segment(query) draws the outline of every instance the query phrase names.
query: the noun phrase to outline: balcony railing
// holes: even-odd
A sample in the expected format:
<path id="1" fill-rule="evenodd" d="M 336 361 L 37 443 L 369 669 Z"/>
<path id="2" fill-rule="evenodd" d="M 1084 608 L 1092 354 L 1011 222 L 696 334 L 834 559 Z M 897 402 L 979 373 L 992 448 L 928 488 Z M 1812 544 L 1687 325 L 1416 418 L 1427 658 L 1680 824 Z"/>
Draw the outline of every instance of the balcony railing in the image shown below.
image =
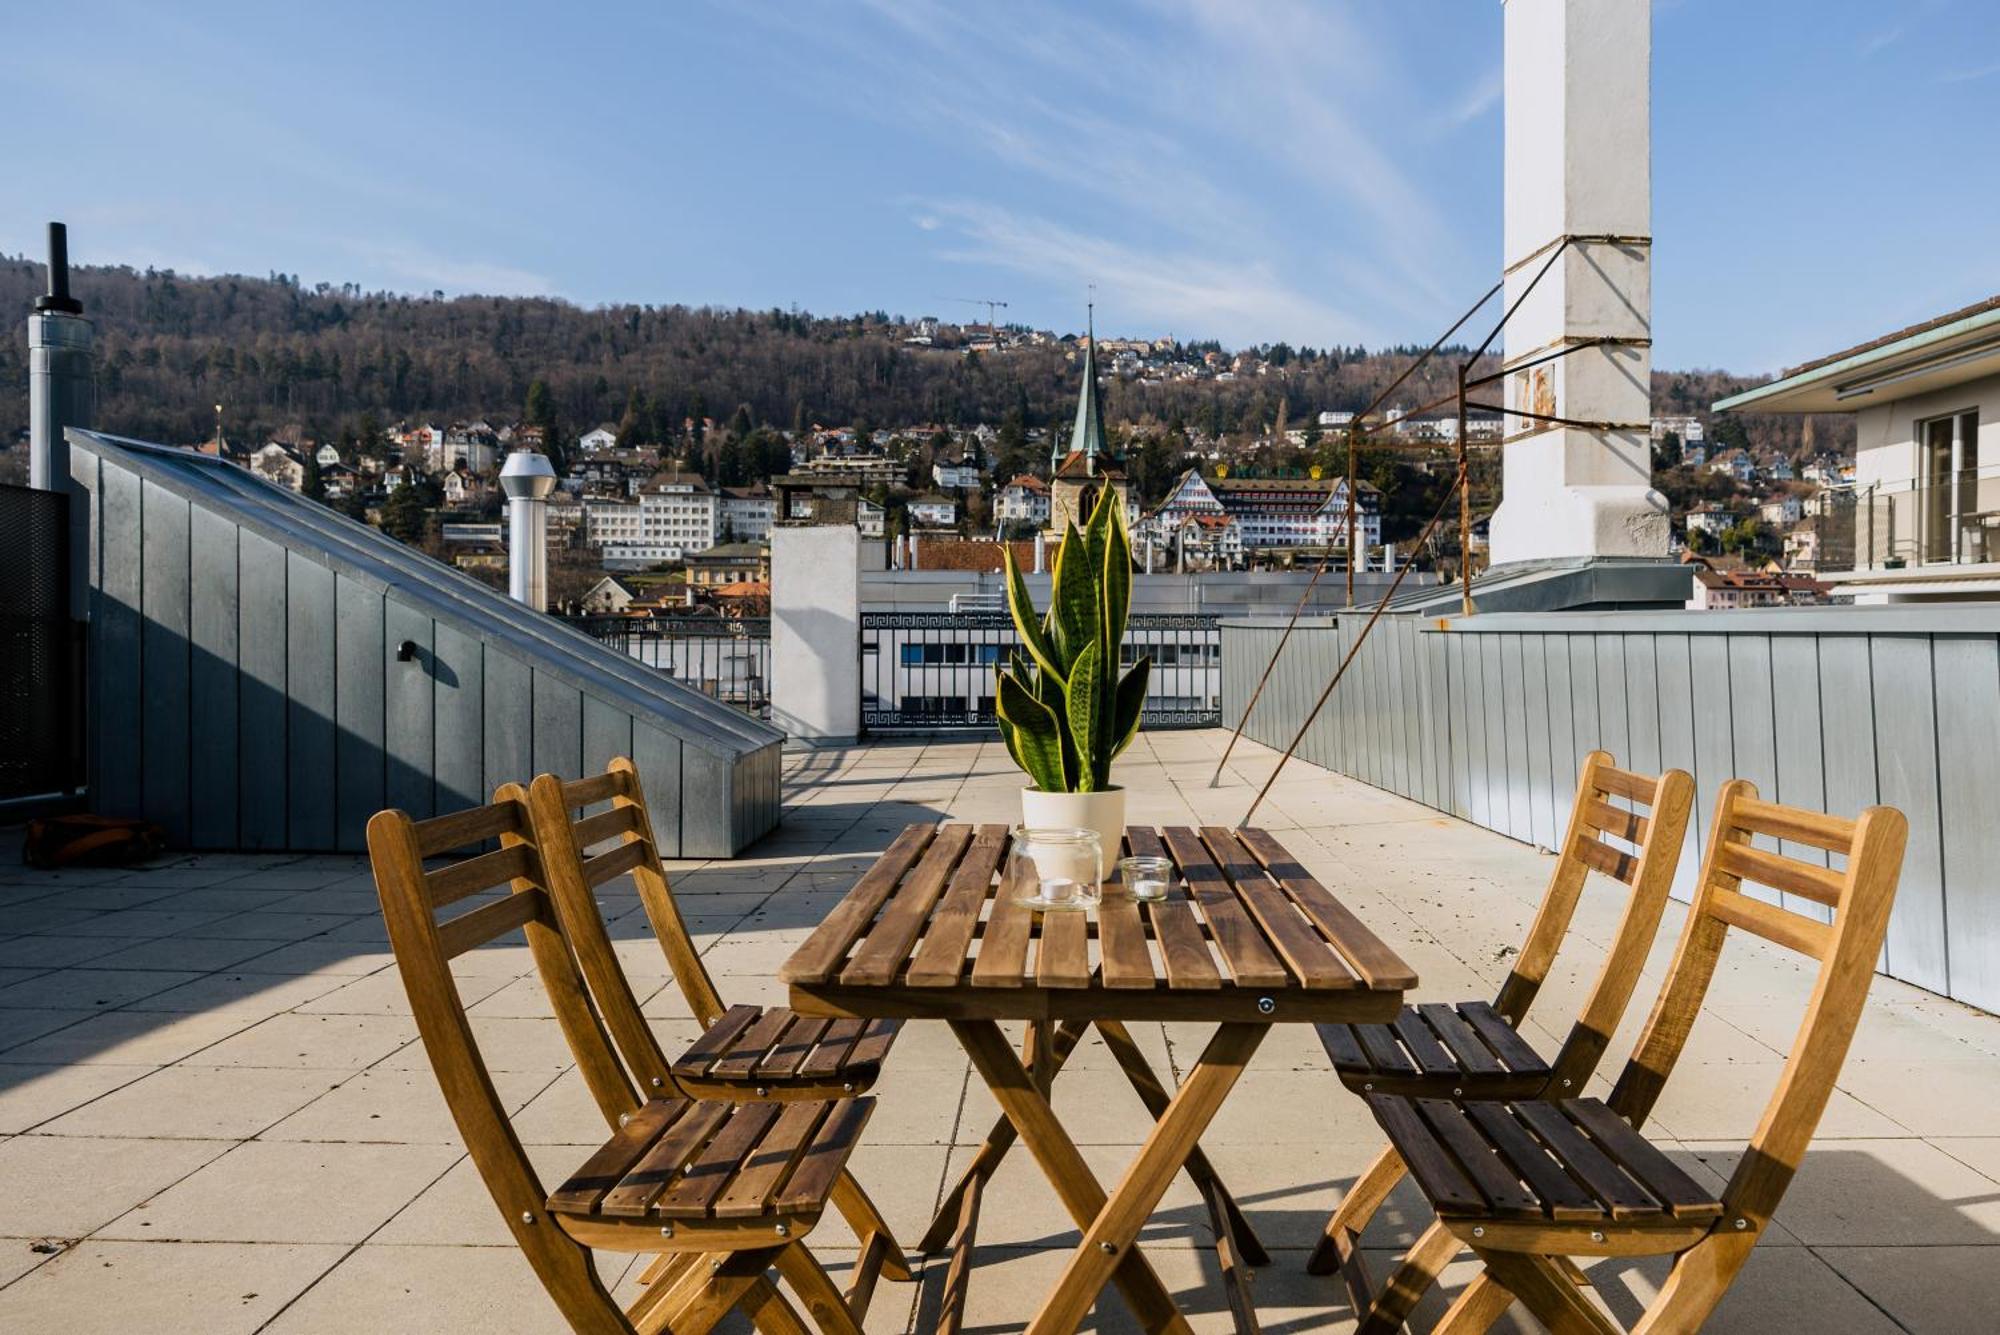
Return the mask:
<path id="1" fill-rule="evenodd" d="M 1937 565 L 1973 565 L 2000 562 L 2000 466 L 1949 471 L 1926 478 L 1860 483 L 1825 489 L 1818 496 L 1819 568 L 1823 572 L 1858 570 L 1874 571 Z"/>
<path id="2" fill-rule="evenodd" d="M 643 619 L 601 617 L 579 619 L 575 624 L 585 632 L 704 694 L 763 719 L 770 718 L 770 622 L 768 618 L 661 618 Z"/>
<path id="3" fill-rule="evenodd" d="M 862 725 L 871 731 L 991 728 L 994 723 L 994 671 L 1020 643 L 1009 617 L 998 613 L 863 613 L 861 630 Z M 1129 620 L 1123 656 L 1127 665 L 1148 654 L 1153 664 L 1142 722 L 1148 728 L 1210 727 L 1219 721 L 1221 682 L 1218 617 L 1211 615 L 1134 614 Z"/>

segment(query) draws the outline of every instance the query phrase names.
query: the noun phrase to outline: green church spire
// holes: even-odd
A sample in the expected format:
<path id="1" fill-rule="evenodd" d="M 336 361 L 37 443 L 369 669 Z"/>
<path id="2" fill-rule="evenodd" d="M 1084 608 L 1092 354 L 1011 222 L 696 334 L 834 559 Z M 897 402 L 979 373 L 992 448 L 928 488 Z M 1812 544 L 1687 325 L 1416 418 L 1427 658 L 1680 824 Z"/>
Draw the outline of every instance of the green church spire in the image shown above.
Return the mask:
<path id="1" fill-rule="evenodd" d="M 1097 380 L 1094 329 L 1094 303 L 1092 303 L 1087 317 L 1087 340 L 1083 371 L 1083 380 L 1072 433 L 1067 453 L 1072 455 L 1080 453 L 1093 459 L 1105 454 L 1105 441 Z M 1052 470 L 1062 465 L 1064 455 L 1052 455 Z"/>

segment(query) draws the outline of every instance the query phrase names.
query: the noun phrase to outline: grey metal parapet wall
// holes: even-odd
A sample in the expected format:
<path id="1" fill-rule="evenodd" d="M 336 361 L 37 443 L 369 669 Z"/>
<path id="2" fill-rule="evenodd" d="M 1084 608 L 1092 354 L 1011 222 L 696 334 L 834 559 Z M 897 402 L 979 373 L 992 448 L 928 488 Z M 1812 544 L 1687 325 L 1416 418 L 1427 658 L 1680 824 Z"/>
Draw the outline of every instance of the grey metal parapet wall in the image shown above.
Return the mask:
<path id="1" fill-rule="evenodd" d="M 420 818 L 485 802 L 497 785 L 547 771 L 575 778 L 628 754 L 638 765 L 663 853 L 685 856 L 732 856 L 780 821 L 782 734 L 358 523 L 235 466 L 192 452 L 71 428 L 71 474 L 87 497 L 89 517 L 89 783 L 95 810 L 158 820 L 176 843 L 199 848 L 360 849 L 370 815 L 397 806 Z"/>
<path id="2" fill-rule="evenodd" d="M 1685 899 L 1696 875 L 1718 786 L 1729 777 L 1749 778 L 1767 798 L 1849 816 L 1878 801 L 1900 807 L 1910 819 L 1910 842 L 1881 967 L 1891 975 L 1993 1011 L 2000 1003 L 2000 603 L 1756 611 L 1493 614 L 1454 620 L 1385 615 L 1297 751 L 1301 758 L 1542 847 L 1554 847 L 1567 817 L 1580 755 L 1599 746 L 1638 771 L 1686 768 L 1698 784 L 1696 811 L 1675 891 Z M 1300 622 L 1244 734 L 1279 749 L 1288 744 L 1367 618 L 1347 615 Z M 1232 728 L 1282 633 L 1283 620 L 1223 620 L 1223 721 Z M 1800 912 L 1827 916 L 1816 903 L 1769 892 Z M 1808 846 L 1786 845 L 1794 857 L 1826 858 Z"/>

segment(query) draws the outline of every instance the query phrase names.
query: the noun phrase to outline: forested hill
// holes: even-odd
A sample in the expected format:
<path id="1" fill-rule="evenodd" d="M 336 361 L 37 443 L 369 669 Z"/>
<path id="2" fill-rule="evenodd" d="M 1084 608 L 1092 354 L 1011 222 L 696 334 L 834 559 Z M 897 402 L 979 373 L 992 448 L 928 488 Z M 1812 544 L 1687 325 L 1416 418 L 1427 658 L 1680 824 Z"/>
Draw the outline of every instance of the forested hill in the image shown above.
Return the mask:
<path id="1" fill-rule="evenodd" d="M 510 420 L 520 414 L 531 381 L 546 381 L 562 426 L 575 431 L 626 416 L 636 390 L 645 402 L 647 438 L 670 440 L 686 415 L 724 417 L 746 404 L 754 421 L 775 426 L 998 422 L 1017 411 L 1028 426 L 1064 421 L 1073 410 L 1077 371 L 1063 345 L 1026 346 L 968 356 L 959 348 L 907 346 L 908 326 L 883 314 L 825 318 L 791 312 L 624 306 L 590 309 L 543 298 L 414 296 L 361 291 L 356 285 L 304 287 L 285 275 L 200 277 L 122 267 L 75 270 L 71 285 L 99 331 L 100 425 L 139 437 L 186 443 L 210 436 L 220 402 L 233 439 L 256 440 L 295 424 L 324 439 L 353 427 L 360 417 Z M 1255 350 L 1272 373 L 1143 384 L 1105 377 L 1106 413 L 1113 423 L 1183 422 L 1196 430 L 1268 430 L 1283 409 L 1295 426 L 1318 410 L 1359 408 L 1409 364 L 1416 350 L 1296 349 L 1278 345 Z M 0 256 L 0 304 L 12 331 L 0 344 L 0 440 L 11 440 L 27 421 L 25 316 L 43 283 L 38 263 Z M 1656 413 L 1695 411 L 1746 380 L 1705 373 L 1656 376 Z M 1450 393 L 1450 364 L 1440 362 L 1410 382 L 1396 400 L 1412 407 Z M 1751 432 L 1781 446 L 1796 442 L 1797 424 L 1774 418 Z M 1822 425 L 1819 445 L 1837 445 Z"/>

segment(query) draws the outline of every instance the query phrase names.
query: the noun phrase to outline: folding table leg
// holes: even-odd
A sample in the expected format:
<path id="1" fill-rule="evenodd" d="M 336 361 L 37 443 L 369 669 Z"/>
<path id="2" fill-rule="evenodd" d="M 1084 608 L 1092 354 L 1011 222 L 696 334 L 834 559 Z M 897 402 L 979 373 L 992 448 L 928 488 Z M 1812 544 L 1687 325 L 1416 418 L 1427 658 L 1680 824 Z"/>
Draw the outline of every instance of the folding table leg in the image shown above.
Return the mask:
<path id="1" fill-rule="evenodd" d="M 995 1122 L 982 1145 L 957 1183 L 947 1192 L 930 1227 L 915 1246 L 922 1255 L 936 1253 L 948 1246 L 961 1227 L 962 1208 L 967 1192 L 974 1183 L 988 1181 L 1018 1137 L 1014 1125 L 1004 1113 Z M 1038 1066 L 1047 1064 L 1047 1078 L 1051 1081 L 1075 1050 L 1088 1026 L 1065 1021 L 1055 1027 L 1051 1041 L 1042 1045 L 1036 1023 L 1030 1022 L 1023 1044 L 1025 1062 Z"/>
<path id="2" fill-rule="evenodd" d="M 1085 1228 L 1084 1242 L 1072 1255 L 1057 1286 L 1028 1328 L 1029 1335 L 1065 1335 L 1076 1330 L 1108 1279 L 1122 1276 L 1134 1261 L 1143 1259 L 1133 1243 L 1268 1031 L 1268 1024 L 1229 1022 L 1218 1029 L 1109 1199 L 1104 1199 Z M 1048 1131 L 1024 1122 L 1023 1137 L 1042 1159 L 1042 1147 L 1036 1143 Z M 1044 1167 L 1055 1181 L 1059 1168 L 1046 1161 Z M 1052 1132 L 1068 1142 L 1058 1125 Z"/>
<path id="3" fill-rule="evenodd" d="M 1193 1183 L 1219 1207 L 1243 1260 L 1251 1266 L 1268 1266 L 1271 1258 L 1225 1184 L 1198 1145 L 1188 1155 L 1186 1168 Z M 1122 1021 L 1097 1021 L 1096 1028 L 1154 1120 L 1163 1116 L 1171 1097 Z"/>
<path id="4" fill-rule="evenodd" d="M 1057 1310 L 1072 1313 L 1065 1324 L 1051 1324 L 1040 1317 L 1031 1329 L 1044 1335 L 1073 1333 L 1106 1281 L 1115 1281 L 1144 1329 L 1192 1335 L 1191 1328 L 1149 1262 L 1129 1244 L 1185 1158 L 1189 1145 L 1165 1144 L 1153 1157 L 1160 1159 L 1177 1149 L 1170 1163 L 1148 1164 L 1160 1180 L 1130 1194 L 1133 1207 L 1144 1197 L 1144 1209 L 1108 1255 L 1098 1251 L 1097 1232 L 1108 1211 L 1106 1194 L 1033 1079 L 993 1020 L 951 1020 L 950 1026 L 1078 1226 L 1086 1230 L 1085 1248 L 1093 1259 L 1082 1280 L 1072 1280 L 1068 1270 L 1052 1304 L 1066 1291 L 1088 1285 L 1080 1306 L 1064 1301 Z M 1185 1085 L 1147 1143 L 1149 1151 L 1201 1107 L 1199 1098 L 1178 1118 L 1175 1111 L 1189 1095 Z M 1254 1032 L 1242 1057 L 1253 1051 L 1264 1026 L 1224 1025 L 1224 1033 L 1243 1028 Z M 1212 1079 L 1199 1087 L 1205 1097 Z M 1124 1226 L 1123 1214 L 1113 1221 Z"/>

